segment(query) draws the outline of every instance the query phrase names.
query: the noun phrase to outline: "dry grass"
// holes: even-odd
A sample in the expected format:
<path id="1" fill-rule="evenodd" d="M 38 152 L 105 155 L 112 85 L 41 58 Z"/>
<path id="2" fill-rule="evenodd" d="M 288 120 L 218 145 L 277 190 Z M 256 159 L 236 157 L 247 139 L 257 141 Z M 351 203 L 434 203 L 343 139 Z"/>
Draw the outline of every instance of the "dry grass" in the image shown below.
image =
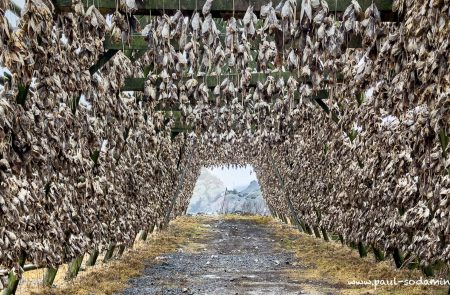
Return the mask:
<path id="1" fill-rule="evenodd" d="M 208 227 L 201 223 L 206 223 L 205 217 L 180 217 L 171 223 L 167 230 L 150 236 L 146 242 L 137 243 L 133 248 L 125 252 L 121 259 L 111 261 L 107 264 L 99 263 L 95 266 L 86 268 L 86 270 L 80 273 L 76 279 L 71 282 L 65 282 L 63 278 L 65 273 L 64 269 L 58 271 L 58 275 L 55 281 L 57 288 L 50 288 L 35 287 L 24 291 L 22 286 L 18 294 L 61 295 L 72 294 L 70 295 L 112 294 L 124 288 L 129 279 L 140 275 L 146 264 L 156 261 L 158 257 L 165 253 L 172 252 L 186 245 L 190 239 L 201 235 L 205 235 L 208 231 Z M 29 280 L 40 280 L 42 277 L 42 270 L 25 273 Z M 196 244 L 188 247 L 201 247 Z"/>
<path id="2" fill-rule="evenodd" d="M 51 289 L 42 289 L 30 288 L 24 291 L 24 285 L 17 292 L 21 295 L 35 294 L 60 295 L 72 294 L 76 295 L 101 294 L 112 294 L 124 288 L 129 279 L 140 275 L 146 264 L 156 261 L 158 256 L 175 251 L 180 248 L 188 252 L 195 252 L 200 251 L 206 246 L 198 242 L 198 236 L 207 239 L 210 232 L 209 225 L 212 221 L 220 219 L 233 220 L 243 220 L 265 226 L 271 229 L 280 248 L 294 252 L 298 261 L 293 263 L 306 267 L 299 269 L 292 269 L 284 272 L 289 279 L 302 282 L 303 289 L 311 294 L 323 294 L 339 290 L 341 294 L 354 295 L 358 294 L 433 295 L 447 294 L 447 287 L 403 286 L 379 286 L 376 290 L 372 287 L 357 287 L 349 285 L 347 281 L 356 280 L 366 280 L 383 279 L 388 280 L 417 279 L 423 276 L 419 270 L 397 270 L 391 260 L 379 263 L 375 262 L 372 256 L 361 259 L 357 251 L 336 242 L 327 242 L 299 232 L 294 227 L 285 225 L 269 217 L 234 215 L 211 217 L 181 217 L 171 223 L 167 231 L 150 236 L 146 243 L 137 243 L 133 249 L 126 252 L 121 259 L 112 261 L 107 264 L 98 263 L 95 267 L 89 267 L 84 271 L 80 273 L 76 280 L 68 283 L 64 281 L 65 268 L 59 271 L 55 283 L 59 287 Z M 25 281 L 41 281 L 44 272 L 39 270 L 25 273 Z"/>
<path id="3" fill-rule="evenodd" d="M 269 223 L 274 220 L 272 218 L 268 216 L 254 215 L 243 215 L 231 214 L 228 214 L 220 216 L 220 219 L 231 220 L 245 220 L 254 223 L 264 225 L 269 224 Z"/>
<path id="4" fill-rule="evenodd" d="M 326 290 L 327 285 L 341 289 L 341 294 L 355 295 L 358 294 L 371 294 L 422 295 L 427 294 L 432 295 L 447 294 L 448 287 L 436 286 L 379 286 L 375 289 L 374 287 L 358 286 L 349 285 L 348 282 L 354 280 L 387 280 L 418 279 L 425 276 L 418 270 L 396 269 L 391 259 L 377 263 L 373 257 L 360 258 L 357 251 L 334 241 L 326 242 L 323 240 L 301 233 L 293 227 L 284 225 L 277 222 L 273 222 L 269 225 L 274 229 L 280 247 L 287 250 L 293 251 L 301 264 L 308 267 L 303 270 L 291 270 L 286 273 L 291 279 L 312 282 L 310 293 L 315 294 L 314 289 L 318 284 L 313 283 L 318 281 L 327 283 L 322 291 Z"/>

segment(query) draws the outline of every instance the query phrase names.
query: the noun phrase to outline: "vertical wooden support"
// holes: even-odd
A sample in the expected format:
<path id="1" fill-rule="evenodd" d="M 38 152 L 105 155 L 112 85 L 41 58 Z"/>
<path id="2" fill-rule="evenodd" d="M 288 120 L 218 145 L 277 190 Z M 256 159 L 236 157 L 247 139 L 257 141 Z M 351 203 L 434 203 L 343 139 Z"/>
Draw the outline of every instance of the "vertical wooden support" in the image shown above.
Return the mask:
<path id="1" fill-rule="evenodd" d="M 398 248 L 395 248 L 393 252 L 393 257 L 396 267 L 399 268 L 403 265 L 404 261 L 404 258 L 402 254 Z"/>
<path id="2" fill-rule="evenodd" d="M 71 280 L 75 278 L 77 275 L 80 269 L 84 256 L 85 255 L 82 255 L 78 257 L 74 259 L 73 259 L 71 263 L 69 263 L 68 268 L 65 279 L 67 280 Z"/>
<path id="3" fill-rule="evenodd" d="M 385 259 L 385 255 L 383 251 L 374 246 L 372 246 L 373 252 L 374 252 L 375 260 L 378 262 L 380 262 L 384 260 Z"/>
<path id="4" fill-rule="evenodd" d="M 317 226 L 313 226 L 313 230 L 316 238 L 321 238 L 321 236 L 319 230 Z"/>
<path id="5" fill-rule="evenodd" d="M 58 270 L 58 265 L 56 268 L 50 267 L 46 268 L 46 269 L 43 281 L 43 285 L 46 287 L 52 287 Z"/>
<path id="6" fill-rule="evenodd" d="M 147 237 L 148 237 L 148 233 L 149 233 L 148 229 L 145 229 L 140 233 L 139 240 L 146 241 Z"/>
<path id="7" fill-rule="evenodd" d="M 330 240 L 327 233 L 325 228 L 323 227 L 321 227 L 322 235 L 324 240 L 328 242 Z"/>
<path id="8" fill-rule="evenodd" d="M 119 249 L 117 255 L 119 257 L 121 257 L 122 256 L 124 252 L 126 247 L 125 244 L 121 244 L 119 247 Z"/>
<path id="9" fill-rule="evenodd" d="M 361 258 L 366 257 L 368 252 L 366 246 L 361 242 L 358 243 L 358 248 L 359 254 Z"/>
<path id="10" fill-rule="evenodd" d="M 147 238 L 149 233 L 151 234 L 153 231 L 155 226 L 153 223 L 149 228 L 142 231 L 139 238 L 140 240 L 145 241 Z"/>
<path id="11" fill-rule="evenodd" d="M 305 229 L 305 232 L 310 235 L 314 234 L 313 233 L 312 229 L 311 228 L 307 223 L 302 221 L 302 227 L 306 228 Z"/>
<path id="12" fill-rule="evenodd" d="M 422 271 L 427 277 L 431 277 L 434 276 L 434 271 L 433 266 L 431 263 L 430 265 L 424 266 L 421 267 Z"/>
<path id="13" fill-rule="evenodd" d="M 116 245 L 115 243 L 112 243 L 109 245 L 103 260 L 104 263 L 108 262 L 113 256 L 113 255 Z"/>
<path id="14" fill-rule="evenodd" d="M 2 295 L 11 295 L 15 294 L 16 291 L 20 280 L 20 275 L 15 273 L 14 271 L 10 271 L 8 275 L 8 286 L 5 290 L 4 288 Z M 22 250 L 19 257 L 18 265 L 22 268 L 24 266 L 26 258 L 26 253 Z M 18 273 L 21 270 L 17 270 Z"/>
<path id="15" fill-rule="evenodd" d="M 167 227 L 170 221 L 170 216 L 181 191 L 181 189 L 184 184 L 186 173 L 188 169 L 188 168 L 191 164 L 192 156 L 195 153 L 190 153 L 188 161 L 182 172 L 182 173 L 179 174 L 178 180 L 174 195 L 169 206 L 169 208 L 166 213 L 165 216 L 163 223 L 163 229 Z M 186 143 L 184 143 L 180 150 L 180 154 L 177 166 L 177 170 L 179 170 L 181 163 L 181 159 Z M 185 141 L 187 140 L 185 136 Z"/>
<path id="16" fill-rule="evenodd" d="M 346 244 L 345 243 L 343 236 L 340 234 L 339 235 L 339 239 L 342 245 Z"/>
<path id="17" fill-rule="evenodd" d="M 96 247 L 90 254 L 88 259 L 86 263 L 87 266 L 94 266 L 98 258 L 99 254 L 99 251 Z"/>

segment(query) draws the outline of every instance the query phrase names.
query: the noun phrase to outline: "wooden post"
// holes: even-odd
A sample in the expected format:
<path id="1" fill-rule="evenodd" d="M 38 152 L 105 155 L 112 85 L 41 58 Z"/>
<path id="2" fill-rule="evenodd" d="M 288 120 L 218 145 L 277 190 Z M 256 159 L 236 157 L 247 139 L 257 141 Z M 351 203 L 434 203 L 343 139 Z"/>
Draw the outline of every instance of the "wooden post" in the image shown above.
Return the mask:
<path id="1" fill-rule="evenodd" d="M 52 287 L 55 278 L 58 270 L 58 265 L 56 268 L 50 267 L 46 268 L 45 274 L 44 276 L 43 283 L 45 287 Z"/>
<path id="2" fill-rule="evenodd" d="M 385 259 L 385 255 L 383 251 L 374 246 L 372 246 L 372 247 L 376 261 L 379 262 L 383 261 Z"/>
<path id="3" fill-rule="evenodd" d="M 345 243 L 343 236 L 340 234 L 339 235 L 339 239 L 342 245 L 346 244 Z"/>
<path id="4" fill-rule="evenodd" d="M 323 227 L 321 227 L 321 229 L 324 240 L 328 242 L 330 240 L 327 233 L 325 228 Z"/>
<path id="5" fill-rule="evenodd" d="M 71 280 L 75 278 L 77 275 L 80 269 L 84 256 L 85 255 L 82 255 L 78 257 L 74 259 L 73 259 L 71 263 L 69 263 L 68 268 L 65 279 L 67 280 Z"/>
<path id="6" fill-rule="evenodd" d="M 300 232 L 304 232 L 304 230 L 301 225 L 300 221 L 296 218 L 293 218 L 293 223 L 297 228 Z"/>
<path id="7" fill-rule="evenodd" d="M 365 245 L 361 242 L 358 243 L 358 248 L 359 254 L 361 258 L 366 257 L 368 252 Z"/>
<path id="8" fill-rule="evenodd" d="M 304 229 L 305 227 L 305 232 L 310 235 L 314 234 L 313 233 L 312 229 L 311 228 L 306 222 L 302 222 L 303 224 Z"/>
<path id="9" fill-rule="evenodd" d="M 124 252 L 126 247 L 125 244 L 121 244 L 119 247 L 119 249 L 117 255 L 119 257 L 121 257 L 122 256 Z"/>
<path id="10" fill-rule="evenodd" d="M 108 262 L 112 257 L 115 249 L 116 245 L 115 243 L 111 243 L 108 247 L 108 248 L 103 260 L 104 263 Z"/>
<path id="11" fill-rule="evenodd" d="M 2 295 L 11 295 L 15 294 L 18 285 L 20 280 L 20 274 L 16 274 L 14 271 L 10 271 L 8 275 L 8 286 L 5 290 L 4 288 Z M 24 266 L 26 258 L 26 254 L 23 250 L 20 253 L 18 264 L 21 268 Z M 20 273 L 20 269 L 16 271 Z"/>
<path id="12" fill-rule="evenodd" d="M 317 226 L 313 226 L 313 230 L 316 238 L 321 238 L 321 236 L 319 230 Z"/>
<path id="13" fill-rule="evenodd" d="M 143 241 L 145 241 L 147 238 L 149 233 L 151 234 L 153 231 L 155 226 L 154 224 L 149 227 L 149 228 L 142 231 L 140 236 L 139 239 Z"/>
<path id="14" fill-rule="evenodd" d="M 431 264 L 424 266 L 421 267 L 422 271 L 427 277 L 431 277 L 434 276 L 434 272 L 433 265 Z"/>
<path id="15" fill-rule="evenodd" d="M 91 252 L 93 253 L 90 253 L 89 257 L 86 263 L 87 266 L 94 266 L 97 260 L 99 253 L 98 249 L 96 248 Z"/>
<path id="16" fill-rule="evenodd" d="M 393 257 L 396 267 L 399 268 L 403 265 L 404 261 L 404 257 L 403 256 L 398 248 L 395 248 L 393 252 Z"/>

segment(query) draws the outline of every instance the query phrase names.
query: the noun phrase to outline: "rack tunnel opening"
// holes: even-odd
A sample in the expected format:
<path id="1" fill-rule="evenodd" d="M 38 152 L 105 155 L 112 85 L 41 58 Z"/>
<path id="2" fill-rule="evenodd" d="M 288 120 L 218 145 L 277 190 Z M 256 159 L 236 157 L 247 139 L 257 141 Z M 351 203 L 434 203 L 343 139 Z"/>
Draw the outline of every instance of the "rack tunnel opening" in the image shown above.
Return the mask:
<path id="1" fill-rule="evenodd" d="M 202 167 L 194 188 L 186 213 L 189 215 L 199 215 L 204 214 L 208 215 L 229 214 L 250 214 L 268 216 L 270 212 L 264 198 L 255 172 L 251 165 L 246 165 L 242 167 L 228 167 L 224 166 L 212 167 Z"/>

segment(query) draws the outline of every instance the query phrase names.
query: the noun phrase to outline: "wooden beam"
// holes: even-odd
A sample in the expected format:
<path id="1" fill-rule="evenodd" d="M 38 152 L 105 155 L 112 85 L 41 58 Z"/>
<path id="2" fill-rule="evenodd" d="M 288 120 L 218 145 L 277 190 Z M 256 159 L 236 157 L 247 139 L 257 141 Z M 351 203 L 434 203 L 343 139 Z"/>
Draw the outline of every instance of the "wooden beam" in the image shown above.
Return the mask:
<path id="1" fill-rule="evenodd" d="M 102 68 L 119 50 L 117 49 L 109 49 L 100 56 L 98 61 L 92 66 L 89 69 L 90 74 L 92 75 Z"/>
<path id="2" fill-rule="evenodd" d="M 225 75 L 215 76 L 197 76 L 196 79 L 199 84 L 206 83 L 207 87 L 212 89 L 218 84 L 219 84 L 227 78 L 231 81 L 237 86 L 242 75 L 234 74 Z M 287 71 L 285 72 L 260 73 L 251 73 L 252 76 L 249 82 L 250 86 L 256 86 L 260 80 L 263 84 L 270 75 L 276 79 L 283 78 L 286 82 L 290 76 L 297 78 L 297 74 L 292 72 Z M 125 91 L 144 91 L 145 82 L 148 78 L 126 78 L 124 87 L 120 90 Z M 180 79 L 184 82 L 188 81 L 192 77 L 183 77 Z M 162 81 L 162 78 L 158 78 L 155 85 L 159 85 Z M 306 83 L 311 81 L 310 78 L 306 78 L 303 82 Z M 343 80 L 341 75 L 337 77 L 338 82 Z M 325 77 L 325 82 L 327 79 Z"/>
<path id="3" fill-rule="evenodd" d="M 16 272 L 12 271 L 9 272 L 8 277 L 8 286 L 5 290 L 4 288 L 2 295 L 11 295 L 15 294 L 16 291 L 20 280 L 20 275 L 15 273 L 20 271 L 21 270 L 16 270 Z M 26 253 L 22 250 L 19 257 L 18 265 L 22 268 L 24 266 L 26 258 Z"/>
<path id="4" fill-rule="evenodd" d="M 77 276 L 81 266 L 84 256 L 85 255 L 82 255 L 74 259 L 69 263 L 68 268 L 65 279 L 67 280 L 71 280 L 75 278 Z"/>
<path id="5" fill-rule="evenodd" d="M 110 245 L 109 245 L 103 260 L 104 263 L 106 263 L 110 260 L 112 259 L 113 255 L 116 245 L 116 243 L 110 243 Z"/>
<path id="6" fill-rule="evenodd" d="M 56 276 L 58 269 L 58 267 L 54 268 L 52 267 L 48 267 L 50 268 L 46 268 L 45 274 L 44 276 L 43 283 L 45 287 L 52 287 L 53 285 L 54 280 Z"/>
<path id="7" fill-rule="evenodd" d="M 112 39 L 111 36 L 106 36 L 104 42 L 104 48 L 107 49 L 122 50 L 126 49 L 141 50 L 147 50 L 148 48 L 148 42 L 146 41 L 144 36 L 139 34 L 134 34 L 129 36 L 129 41 L 127 42 L 117 41 Z"/>
<path id="8" fill-rule="evenodd" d="M 95 249 L 93 249 L 89 256 L 88 261 L 86 263 L 87 266 L 94 266 L 96 262 L 99 255 L 99 251 L 96 247 Z"/>
<path id="9" fill-rule="evenodd" d="M 176 189 L 171 201 L 168 209 L 165 215 L 163 226 L 167 226 L 170 220 L 170 216 L 174 207 L 174 206 L 178 199 L 180 192 L 181 194 L 181 189 L 184 184 L 186 173 L 190 168 L 192 157 L 194 153 L 190 152 L 189 157 L 185 167 L 183 167 L 183 171 L 179 175 Z"/>
<path id="10" fill-rule="evenodd" d="M 291 212 L 291 215 L 294 220 L 295 224 L 297 224 L 297 227 L 299 231 L 303 231 L 302 227 L 300 226 L 301 222 L 301 221 L 294 208 L 291 200 L 289 196 L 290 195 L 285 194 L 286 199 L 288 204 L 288 207 Z M 279 171 L 278 167 L 276 165 L 271 151 L 270 153 L 271 163 L 274 170 L 275 174 L 278 179 L 280 183 L 281 188 L 284 189 L 285 183 L 285 182 Z"/>
<path id="11" fill-rule="evenodd" d="M 137 10 L 133 13 L 137 15 L 152 15 L 160 15 L 165 13 L 169 14 L 179 9 L 181 9 L 185 15 L 190 15 L 195 11 L 200 11 L 207 0 L 163 0 L 149 0 L 144 2 L 136 1 Z M 215 17 L 230 18 L 234 14 L 236 18 L 242 18 L 244 15 L 249 5 L 253 5 L 255 14 L 259 16 L 261 7 L 269 2 L 268 0 L 254 0 L 242 1 L 216 0 L 212 3 L 211 14 Z M 392 11 L 392 0 L 358 0 L 358 2 L 364 10 L 374 2 L 380 11 Z M 330 12 L 343 12 L 351 4 L 351 0 L 325 0 L 329 7 Z M 116 10 L 116 0 L 98 0 L 95 4 L 102 14 L 114 13 Z M 72 10 L 72 0 L 53 0 L 54 5 L 62 12 L 67 12 Z M 297 14 L 300 15 L 302 0 L 297 0 Z M 82 0 L 82 3 L 87 7 L 93 3 L 88 0 Z M 273 6 L 275 7 L 281 0 L 275 0 Z"/>
<path id="12" fill-rule="evenodd" d="M 149 49 L 148 44 L 149 43 L 145 40 L 145 36 L 138 34 L 134 34 L 129 36 L 128 42 L 117 41 L 112 39 L 111 36 L 106 36 L 104 42 L 104 48 L 107 50 L 111 49 L 120 50 L 125 50 L 129 49 L 136 50 L 144 50 L 144 52 Z M 347 42 L 345 44 L 346 48 L 362 48 L 362 37 L 355 35 L 351 35 Z M 261 41 L 259 37 L 255 40 L 251 41 L 250 40 L 251 48 L 257 50 Z M 177 52 L 179 49 L 179 44 L 176 40 L 172 40 L 171 44 Z M 221 34 L 221 39 L 223 43 L 225 36 L 225 28 L 223 28 Z"/>

